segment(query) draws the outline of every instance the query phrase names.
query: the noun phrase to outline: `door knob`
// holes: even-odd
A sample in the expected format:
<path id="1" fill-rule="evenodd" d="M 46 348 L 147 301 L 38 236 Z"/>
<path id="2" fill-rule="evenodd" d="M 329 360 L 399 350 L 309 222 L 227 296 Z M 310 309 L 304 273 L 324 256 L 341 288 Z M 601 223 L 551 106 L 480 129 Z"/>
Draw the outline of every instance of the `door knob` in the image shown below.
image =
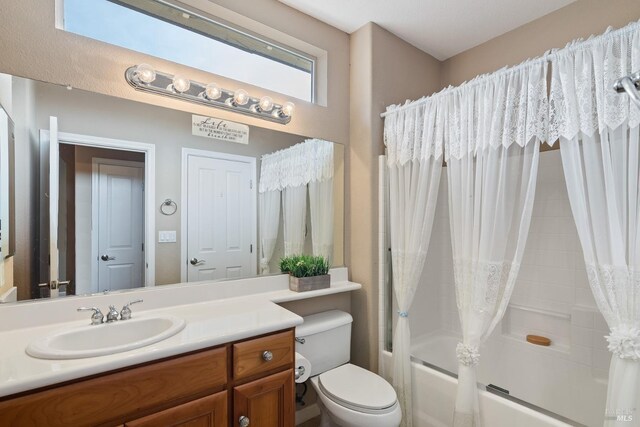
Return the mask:
<path id="1" fill-rule="evenodd" d="M 203 260 L 199 260 L 195 257 L 190 260 L 190 264 L 194 266 L 201 265 L 205 263 L 205 261 Z"/>
<path id="2" fill-rule="evenodd" d="M 112 257 L 106 254 L 105 254 L 101 256 L 101 259 L 104 261 L 108 261 L 115 260 L 115 257 Z"/>
<path id="3" fill-rule="evenodd" d="M 264 361 L 268 362 L 272 360 L 273 359 L 273 355 L 271 351 L 265 351 L 262 353 L 262 357 Z"/>
<path id="4" fill-rule="evenodd" d="M 250 421 L 248 417 L 246 416 L 240 416 L 239 419 L 239 426 L 242 427 L 247 427 L 250 425 Z"/>

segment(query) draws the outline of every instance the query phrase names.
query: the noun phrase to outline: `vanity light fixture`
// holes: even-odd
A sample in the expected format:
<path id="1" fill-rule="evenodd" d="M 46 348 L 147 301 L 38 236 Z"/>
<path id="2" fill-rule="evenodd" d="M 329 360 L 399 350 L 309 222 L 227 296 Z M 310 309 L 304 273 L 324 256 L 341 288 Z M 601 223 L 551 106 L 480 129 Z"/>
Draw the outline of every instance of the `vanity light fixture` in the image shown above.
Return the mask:
<path id="1" fill-rule="evenodd" d="M 286 102 L 282 105 L 274 103 L 269 96 L 258 98 L 251 97 L 244 89 L 238 89 L 234 91 L 221 88 L 215 83 L 204 84 L 189 79 L 182 75 L 174 75 L 156 70 L 148 64 L 142 64 L 127 68 L 125 78 L 129 84 L 137 90 L 143 91 L 235 112 L 283 124 L 290 123 L 295 107 L 292 102 Z"/>

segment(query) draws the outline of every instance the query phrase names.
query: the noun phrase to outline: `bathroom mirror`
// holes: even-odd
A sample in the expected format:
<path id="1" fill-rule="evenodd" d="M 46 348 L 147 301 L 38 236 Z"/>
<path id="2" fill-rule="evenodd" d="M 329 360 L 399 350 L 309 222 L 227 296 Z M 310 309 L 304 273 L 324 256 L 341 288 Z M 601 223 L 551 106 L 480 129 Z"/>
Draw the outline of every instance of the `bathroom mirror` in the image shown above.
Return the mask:
<path id="1" fill-rule="evenodd" d="M 3 147 L 0 153 L 0 199 L 2 250 L 0 302 L 69 296 L 198 281 L 214 281 L 279 273 L 279 259 L 292 251 L 325 255 L 335 267 L 343 264 L 344 149 L 341 145 L 310 138 L 216 119 L 216 109 L 207 117 L 0 73 L 0 141 Z M 293 191 L 287 185 L 276 188 L 261 186 L 263 163 L 319 144 L 323 146 L 322 179 L 310 177 Z M 216 138 L 210 130 L 216 126 L 230 126 L 246 135 L 240 143 Z M 312 168 L 306 160 L 296 168 L 283 169 L 283 174 L 299 174 Z M 294 191 L 298 193 L 293 204 L 289 202 Z"/>

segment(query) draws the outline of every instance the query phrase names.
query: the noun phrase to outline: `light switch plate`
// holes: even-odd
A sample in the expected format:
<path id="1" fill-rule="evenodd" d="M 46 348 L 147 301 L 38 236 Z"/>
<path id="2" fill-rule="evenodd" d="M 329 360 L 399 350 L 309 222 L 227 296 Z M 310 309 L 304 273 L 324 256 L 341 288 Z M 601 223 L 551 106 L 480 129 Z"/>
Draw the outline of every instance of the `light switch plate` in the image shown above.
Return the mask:
<path id="1" fill-rule="evenodd" d="M 161 243 L 175 243 L 177 239 L 176 232 L 175 230 L 171 231 L 159 231 L 159 235 L 158 242 Z"/>

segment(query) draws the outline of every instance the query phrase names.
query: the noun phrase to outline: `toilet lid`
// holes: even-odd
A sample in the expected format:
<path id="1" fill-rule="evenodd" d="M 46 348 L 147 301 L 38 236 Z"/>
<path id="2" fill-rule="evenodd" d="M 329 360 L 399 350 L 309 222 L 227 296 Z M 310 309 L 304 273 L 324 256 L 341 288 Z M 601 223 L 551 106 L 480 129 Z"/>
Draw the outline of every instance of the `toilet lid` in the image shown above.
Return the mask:
<path id="1" fill-rule="evenodd" d="M 374 373 L 354 365 L 350 364 L 346 364 L 326 372 L 319 376 L 319 384 L 322 391 L 330 398 L 340 404 L 348 408 L 364 412 L 379 411 L 393 407 L 397 401 L 397 397 L 394 389 L 386 380 Z"/>

